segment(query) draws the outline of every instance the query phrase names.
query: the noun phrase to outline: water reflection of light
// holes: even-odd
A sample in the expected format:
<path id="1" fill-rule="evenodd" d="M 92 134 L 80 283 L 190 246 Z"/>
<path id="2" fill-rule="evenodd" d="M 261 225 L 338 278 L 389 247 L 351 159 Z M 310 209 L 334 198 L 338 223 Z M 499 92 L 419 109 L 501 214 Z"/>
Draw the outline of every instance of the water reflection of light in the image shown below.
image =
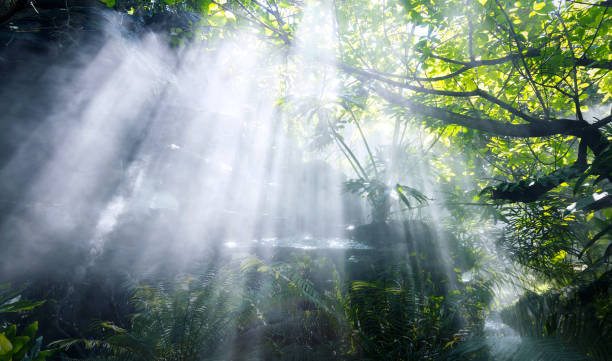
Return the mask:
<path id="1" fill-rule="evenodd" d="M 604 192 L 600 193 L 594 193 L 592 196 L 594 200 L 594 201 L 598 201 L 603 198 L 607 196 L 608 194 L 607 192 Z"/>
<path id="2" fill-rule="evenodd" d="M 359 249 L 371 249 L 371 247 L 347 238 L 331 237 L 303 237 L 297 237 L 265 238 L 257 240 L 252 240 L 251 243 L 258 244 L 267 247 L 280 247 L 302 249 L 307 250 L 322 249 L 334 249 L 338 250 Z"/>

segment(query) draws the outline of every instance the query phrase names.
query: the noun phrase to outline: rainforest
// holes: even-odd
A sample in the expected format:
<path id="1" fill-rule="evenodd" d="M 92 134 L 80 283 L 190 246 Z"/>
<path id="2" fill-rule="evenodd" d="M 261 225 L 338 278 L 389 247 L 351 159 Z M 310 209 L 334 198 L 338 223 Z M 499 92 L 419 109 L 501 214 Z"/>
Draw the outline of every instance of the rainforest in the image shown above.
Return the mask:
<path id="1" fill-rule="evenodd" d="M 606 0 L 0 0 L 0 361 L 118 360 L 123 361 L 298 360 L 564 361 L 612 360 L 612 1 Z"/>

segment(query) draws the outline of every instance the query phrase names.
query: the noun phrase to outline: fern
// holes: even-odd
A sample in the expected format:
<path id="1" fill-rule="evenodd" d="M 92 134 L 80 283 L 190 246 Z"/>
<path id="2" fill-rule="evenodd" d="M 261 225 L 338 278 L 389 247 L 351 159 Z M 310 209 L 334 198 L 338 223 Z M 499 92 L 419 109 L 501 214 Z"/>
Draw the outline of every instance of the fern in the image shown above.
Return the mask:
<path id="1" fill-rule="evenodd" d="M 523 336 L 529 338 L 555 338 L 573 346 L 584 354 L 588 354 L 597 360 L 610 360 L 612 356 L 612 328 L 610 322 L 612 316 L 610 310 L 611 299 L 609 292 L 609 279 L 603 277 L 598 281 L 582 288 L 560 292 L 549 292 L 539 295 L 532 293 L 525 294 L 515 305 L 506 309 L 502 312 L 503 321 L 515 329 Z M 597 287 L 592 287 L 597 282 L 602 283 Z"/>
<path id="2" fill-rule="evenodd" d="M 101 340 L 71 339 L 56 341 L 55 345 L 67 349 L 77 343 L 83 344 L 87 348 L 109 360 L 186 361 L 198 361 L 214 355 L 228 338 L 236 323 L 239 298 L 238 294 L 231 292 L 232 288 L 220 287 L 229 274 L 219 271 L 214 271 L 214 276 L 209 273 L 199 278 L 183 277 L 169 283 L 160 283 L 155 286 L 141 286 L 136 289 L 133 300 L 137 313 L 133 315 L 130 330 L 125 330 L 109 322 L 98 322 L 97 327 L 111 334 Z"/>
<path id="3" fill-rule="evenodd" d="M 537 339 L 538 338 L 525 337 L 512 342 L 502 337 L 498 340 L 493 340 L 482 335 L 478 335 L 462 343 L 454 349 L 443 354 L 437 358 L 440 361 L 488 360 L 503 361 L 582 361 L 593 360 L 591 358 L 570 345 L 558 339 L 553 338 Z"/>

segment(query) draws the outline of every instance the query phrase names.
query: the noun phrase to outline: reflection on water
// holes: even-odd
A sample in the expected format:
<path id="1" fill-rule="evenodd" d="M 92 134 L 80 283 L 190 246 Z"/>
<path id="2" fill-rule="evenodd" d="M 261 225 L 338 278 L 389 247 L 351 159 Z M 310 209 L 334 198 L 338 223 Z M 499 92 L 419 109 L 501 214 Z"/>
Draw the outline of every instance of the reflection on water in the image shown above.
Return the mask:
<path id="1" fill-rule="evenodd" d="M 337 237 L 325 238 L 327 237 L 313 237 L 309 235 L 299 235 L 301 236 L 281 237 L 273 237 L 257 239 L 242 242 L 231 240 L 224 242 L 224 246 L 230 248 L 251 248 L 255 246 L 278 247 L 302 249 L 306 250 L 325 249 L 373 249 L 371 247 L 359 242 L 350 239 Z"/>
<path id="2" fill-rule="evenodd" d="M 484 332 L 486 339 L 486 344 L 488 345 L 490 354 L 496 359 L 503 359 L 504 356 L 513 354 L 521 344 L 522 340 L 519 334 L 501 320 L 499 313 L 495 312 L 489 314 L 485 321 Z"/>

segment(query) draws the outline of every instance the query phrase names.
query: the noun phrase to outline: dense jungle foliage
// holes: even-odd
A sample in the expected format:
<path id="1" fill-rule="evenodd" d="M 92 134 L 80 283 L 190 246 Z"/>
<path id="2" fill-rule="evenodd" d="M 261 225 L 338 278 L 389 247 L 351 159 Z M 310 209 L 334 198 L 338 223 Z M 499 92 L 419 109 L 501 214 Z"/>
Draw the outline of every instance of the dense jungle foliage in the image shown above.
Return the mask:
<path id="1" fill-rule="evenodd" d="M 335 96 L 309 96 L 290 86 L 283 87 L 276 106 L 289 132 L 311 152 L 339 151 L 347 178 L 344 189 L 365 198 L 370 208 L 369 223 L 352 227 L 346 236 L 369 247 L 332 253 L 315 250 L 278 249 L 272 256 L 260 250 L 228 257 L 215 253 L 188 270 L 142 279 L 91 280 L 87 289 L 97 296 L 112 293 L 102 319 L 83 319 L 75 310 L 66 322 L 58 320 L 64 295 L 75 295 L 73 287 L 39 280 L 25 288 L 25 280 L 0 277 L 0 338 L 0 360 L 326 360 L 612 360 L 612 58 L 612 5 L 611 1 L 493 0 L 331 0 L 327 1 L 275 0 L 105 0 L 103 5 L 161 32 L 175 52 L 199 42 L 211 53 L 246 30 L 283 59 L 271 65 L 289 85 L 305 80 L 291 75 L 296 68 L 323 82 L 325 66 L 335 68 Z M 70 1 L 3 0 L 3 32 L 17 32 L 16 19 L 21 12 L 74 6 Z M 485 320 L 496 315 L 522 337 L 516 344 L 496 345 L 487 329 Z M 310 31 L 329 32 L 332 41 L 313 44 L 298 36 L 301 22 L 330 19 L 330 24 Z M 302 47 L 318 49 L 297 58 L 293 54 Z M 89 295 L 84 292 L 71 302 L 87 304 Z M 97 6 L 85 1 L 75 6 Z M 36 336 L 40 324 L 44 339 Z"/>

